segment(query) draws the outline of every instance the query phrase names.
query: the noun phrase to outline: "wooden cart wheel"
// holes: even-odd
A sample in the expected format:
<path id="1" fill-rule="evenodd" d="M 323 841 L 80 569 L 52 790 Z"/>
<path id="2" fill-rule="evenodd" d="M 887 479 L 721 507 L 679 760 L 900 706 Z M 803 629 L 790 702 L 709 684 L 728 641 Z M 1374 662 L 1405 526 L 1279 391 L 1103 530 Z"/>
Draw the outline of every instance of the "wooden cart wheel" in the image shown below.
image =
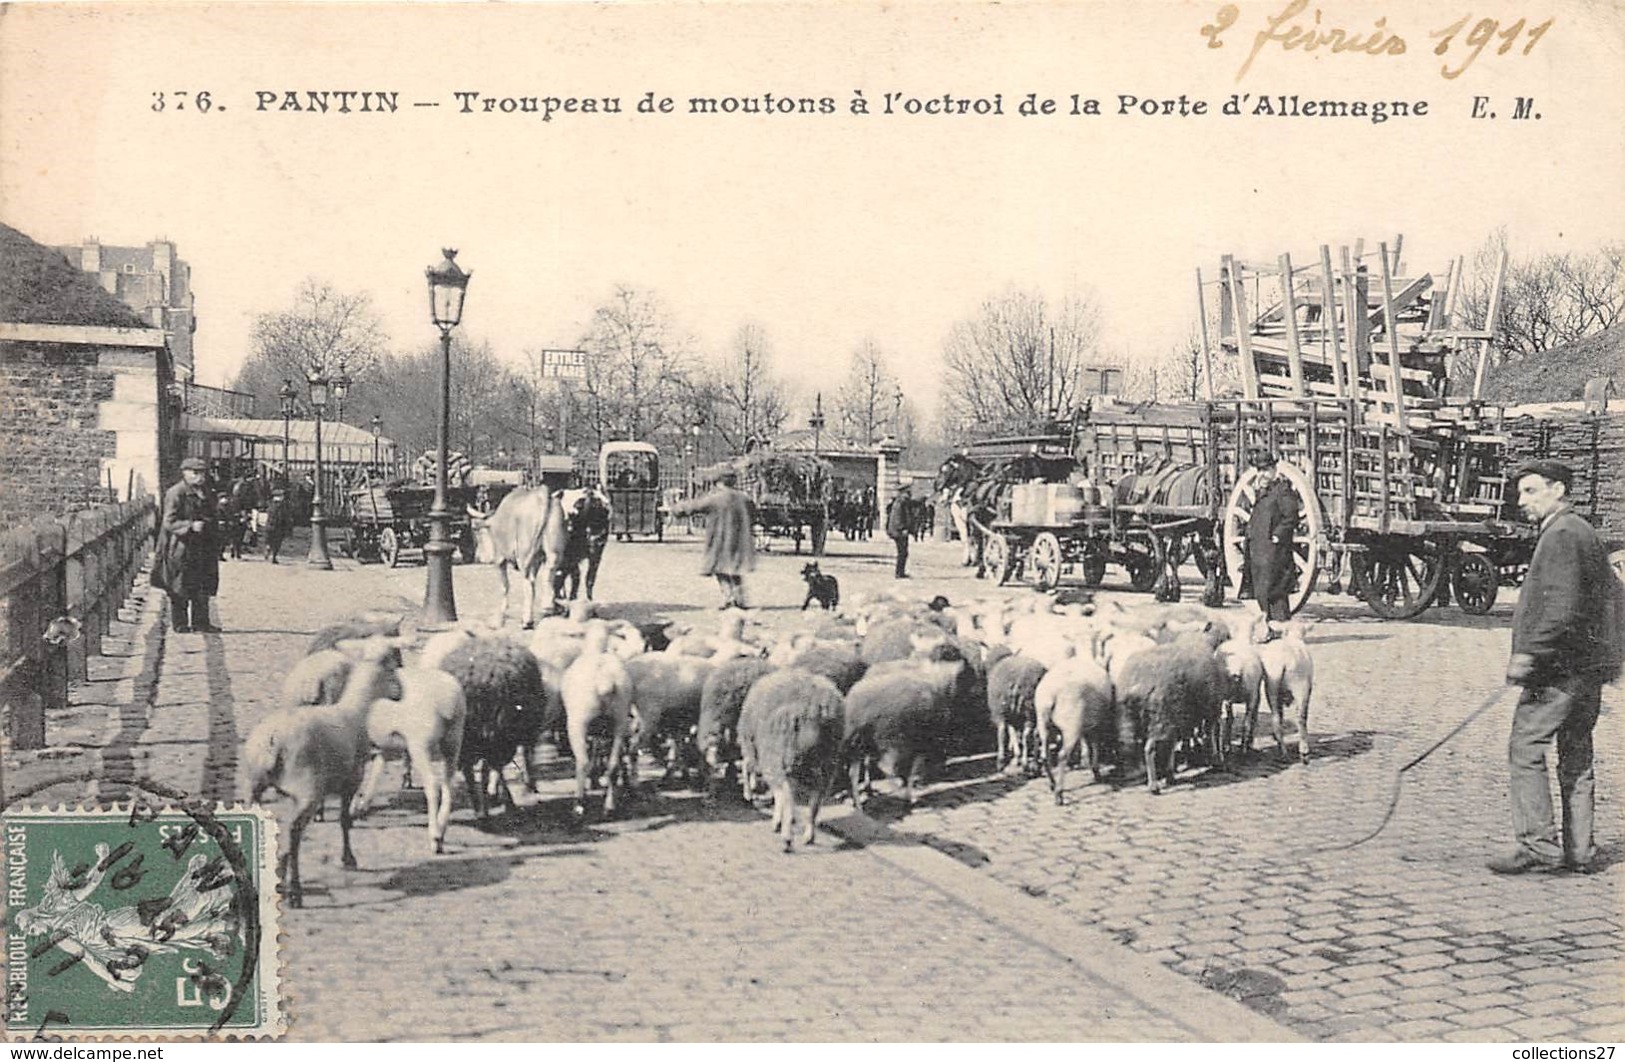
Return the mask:
<path id="1" fill-rule="evenodd" d="M 1289 606 L 1294 614 L 1302 608 L 1312 591 L 1318 570 L 1320 544 L 1323 534 L 1322 506 L 1306 474 L 1295 466 L 1283 462 L 1276 467 L 1292 486 L 1301 501 L 1299 523 L 1294 532 L 1293 546 L 1296 575 Z M 1246 557 L 1246 529 L 1259 493 L 1258 470 L 1247 468 L 1232 488 L 1223 517 L 1222 543 L 1226 574 L 1230 582 L 1232 593 L 1239 597 Z"/>
<path id="2" fill-rule="evenodd" d="M 1464 612 L 1473 615 L 1484 615 L 1490 612 L 1497 596 L 1499 581 L 1499 571 L 1486 554 L 1475 552 L 1464 552 L 1459 555 L 1457 568 L 1452 581 L 1456 600 Z"/>
<path id="3" fill-rule="evenodd" d="M 1364 597 L 1374 613 L 1386 619 L 1408 619 L 1420 614 L 1434 601 L 1445 571 L 1444 552 L 1438 544 L 1425 539 L 1395 536 L 1372 541 L 1361 562 Z"/>
<path id="4" fill-rule="evenodd" d="M 984 549 L 984 559 L 987 572 L 997 585 L 1002 585 L 1008 581 L 1012 571 L 1012 548 L 1009 539 L 1001 533 L 994 532 L 988 536 Z"/>
<path id="5" fill-rule="evenodd" d="M 1105 552 L 1092 542 L 1086 550 L 1079 564 L 1079 572 L 1084 586 L 1091 589 L 1098 588 L 1103 582 L 1107 566 L 1107 557 Z"/>
<path id="6" fill-rule="evenodd" d="M 1031 547 L 1029 560 L 1033 583 L 1039 589 L 1047 592 L 1055 589 L 1059 584 L 1063 559 L 1062 547 L 1055 533 L 1046 531 L 1038 534 Z"/>
<path id="7" fill-rule="evenodd" d="M 393 568 L 397 565 L 400 547 L 397 535 L 393 528 L 385 527 L 379 531 L 378 543 L 381 559 L 388 567 Z"/>
<path id="8" fill-rule="evenodd" d="M 1160 571 L 1159 552 L 1153 540 L 1131 539 L 1125 543 L 1121 555 L 1121 562 L 1129 577 L 1131 588 L 1138 592 L 1151 592 L 1156 585 Z"/>

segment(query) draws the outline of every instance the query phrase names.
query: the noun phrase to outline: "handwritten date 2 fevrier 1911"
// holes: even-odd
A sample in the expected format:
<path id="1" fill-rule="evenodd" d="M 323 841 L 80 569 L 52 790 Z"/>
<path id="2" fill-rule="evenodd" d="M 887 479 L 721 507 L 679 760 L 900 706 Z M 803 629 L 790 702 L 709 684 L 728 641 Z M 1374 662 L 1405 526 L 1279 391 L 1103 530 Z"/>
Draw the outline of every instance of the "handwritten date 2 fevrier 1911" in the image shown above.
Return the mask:
<path id="1" fill-rule="evenodd" d="M 1350 29 L 1330 24 L 1318 7 L 1309 13 L 1308 0 L 1290 0 L 1282 10 L 1265 18 L 1265 25 L 1255 32 L 1248 52 L 1235 77 L 1240 82 L 1260 54 L 1273 46 L 1285 51 L 1344 53 L 1371 56 L 1396 56 L 1408 53 L 1409 45 L 1402 34 L 1388 25 L 1387 17 L 1377 17 L 1367 29 Z M 1457 79 L 1494 43 L 1496 55 L 1506 55 L 1521 44 L 1520 54 L 1527 56 L 1554 25 L 1554 17 L 1535 23 L 1524 17 L 1505 23 L 1492 17 L 1475 18 L 1471 12 L 1428 33 L 1434 55 L 1445 58 L 1439 72 L 1446 79 Z M 1235 4 L 1226 4 L 1199 31 L 1211 49 L 1225 46 L 1224 35 L 1237 25 L 1241 13 Z"/>

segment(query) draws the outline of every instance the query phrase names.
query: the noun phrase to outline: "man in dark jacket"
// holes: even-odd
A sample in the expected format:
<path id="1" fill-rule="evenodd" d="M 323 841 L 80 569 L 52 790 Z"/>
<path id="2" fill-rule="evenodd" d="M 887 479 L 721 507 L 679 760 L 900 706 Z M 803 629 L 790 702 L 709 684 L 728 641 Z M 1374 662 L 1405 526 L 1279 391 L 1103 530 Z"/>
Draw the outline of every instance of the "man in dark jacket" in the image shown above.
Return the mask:
<path id="1" fill-rule="evenodd" d="M 1516 849 L 1489 862 L 1489 869 L 1504 875 L 1566 867 L 1582 873 L 1589 870 L 1593 854 L 1594 775 L 1592 734 L 1600 708 L 1600 686 L 1618 675 L 1617 644 L 1622 632 L 1613 629 L 1611 598 L 1613 575 L 1604 546 L 1594 529 L 1569 506 L 1568 493 L 1573 471 L 1560 462 L 1538 459 L 1516 473 L 1520 508 L 1540 526 L 1539 538 L 1521 590 L 1515 614 L 1507 682 L 1522 687 L 1509 738 L 1510 795 Z M 1546 761 L 1555 739 L 1563 818 L 1561 838 L 1555 826 Z"/>
<path id="2" fill-rule="evenodd" d="M 896 550 L 896 557 L 894 577 L 898 579 L 908 578 L 906 571 L 911 530 L 909 516 L 911 506 L 908 486 L 902 486 L 888 507 L 885 528 L 886 534 L 893 540 Z"/>
<path id="3" fill-rule="evenodd" d="M 220 629 L 210 622 L 209 599 L 217 593 L 219 581 L 220 537 L 215 506 L 207 488 L 207 465 L 200 458 L 187 458 L 181 464 L 182 480 L 164 494 L 156 563 L 162 564 L 164 584 L 170 599 L 172 627 L 177 632 L 216 632 Z"/>
<path id="4" fill-rule="evenodd" d="M 1291 616 L 1290 600 L 1296 576 L 1293 541 L 1299 518 L 1299 499 L 1291 484 L 1279 474 L 1275 457 L 1266 451 L 1255 451 L 1248 461 L 1256 470 L 1257 498 L 1248 520 L 1246 531 L 1246 545 L 1251 585 L 1255 600 L 1271 620 L 1286 622 Z"/>

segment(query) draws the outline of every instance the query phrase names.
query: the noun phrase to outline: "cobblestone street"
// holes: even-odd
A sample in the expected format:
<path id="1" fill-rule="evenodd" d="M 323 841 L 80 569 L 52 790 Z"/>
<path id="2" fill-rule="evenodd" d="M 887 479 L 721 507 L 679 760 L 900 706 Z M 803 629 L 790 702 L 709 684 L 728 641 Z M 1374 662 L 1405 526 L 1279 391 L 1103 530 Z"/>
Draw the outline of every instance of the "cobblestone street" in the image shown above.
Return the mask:
<path id="1" fill-rule="evenodd" d="M 1482 864 L 1509 843 L 1504 751 L 1512 694 L 1408 775 L 1393 823 L 1369 844 L 1335 851 L 1377 826 L 1399 767 L 1501 686 L 1510 603 L 1477 620 L 1445 608 L 1408 623 L 1380 622 L 1349 600 L 1320 595 L 1307 611 L 1316 663 L 1311 764 L 1281 766 L 1272 747 L 1232 772 L 1188 772 L 1161 797 L 1070 773 L 1066 806 L 1055 807 L 1044 780 L 989 773 L 988 759 L 953 764 L 910 812 L 885 788 L 864 821 L 838 803 L 816 847 L 781 856 L 760 812 L 649 789 L 616 821 L 572 823 L 562 764 L 549 764 L 539 796 L 481 829 L 461 798 L 441 857 L 426 854 L 421 792 L 401 791 L 357 828 L 358 871 L 339 867 L 337 824 L 316 824 L 305 844 L 306 909 L 284 913 L 286 979 L 295 1039 L 974 1040 L 1617 1040 L 1625 1037 L 1619 688 L 1607 688 L 1598 733 L 1598 872 L 1496 878 Z M 218 800 L 242 797 L 236 753 L 315 628 L 366 607 L 411 612 L 422 595 L 424 569 L 338 562 L 333 574 L 254 560 L 223 565 L 218 635 L 170 634 L 143 587 L 71 709 L 53 722 L 47 754 L 6 754 L 8 796 L 65 776 L 147 775 Z M 697 542 L 610 544 L 598 590 L 607 615 L 712 624 L 715 586 L 699 577 Z M 799 557 L 772 552 L 746 585 L 760 631 L 804 629 Z M 823 569 L 841 578 L 843 597 L 892 586 L 890 543 L 832 541 Z M 917 545 L 910 590 L 964 600 L 990 590 L 957 564 L 957 546 Z M 456 588 L 464 617 L 494 612 L 497 578 L 488 567 L 457 567 Z M 40 790 L 35 803 L 112 797 L 76 780 Z"/>

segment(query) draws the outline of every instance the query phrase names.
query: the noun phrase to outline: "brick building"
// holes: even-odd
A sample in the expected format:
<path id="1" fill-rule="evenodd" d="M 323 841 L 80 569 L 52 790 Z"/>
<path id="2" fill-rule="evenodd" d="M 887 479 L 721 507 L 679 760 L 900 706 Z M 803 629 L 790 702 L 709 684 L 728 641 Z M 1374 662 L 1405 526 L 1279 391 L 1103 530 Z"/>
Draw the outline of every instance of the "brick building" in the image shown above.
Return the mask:
<path id="1" fill-rule="evenodd" d="M 154 327 L 82 274 L 59 254 L 0 224 L 0 470 L 0 529 L 43 515 L 67 514 L 98 504 L 159 491 L 174 476 L 178 450 L 175 423 L 178 405 L 171 397 L 173 374 L 164 331 Z"/>
<path id="2" fill-rule="evenodd" d="M 160 238 L 141 247 L 108 246 L 92 238 L 79 245 L 60 246 L 57 250 L 104 289 L 137 313 L 149 325 L 164 331 L 176 377 L 185 381 L 196 377 L 192 343 L 196 320 L 189 264 L 179 258 L 174 242 Z"/>

